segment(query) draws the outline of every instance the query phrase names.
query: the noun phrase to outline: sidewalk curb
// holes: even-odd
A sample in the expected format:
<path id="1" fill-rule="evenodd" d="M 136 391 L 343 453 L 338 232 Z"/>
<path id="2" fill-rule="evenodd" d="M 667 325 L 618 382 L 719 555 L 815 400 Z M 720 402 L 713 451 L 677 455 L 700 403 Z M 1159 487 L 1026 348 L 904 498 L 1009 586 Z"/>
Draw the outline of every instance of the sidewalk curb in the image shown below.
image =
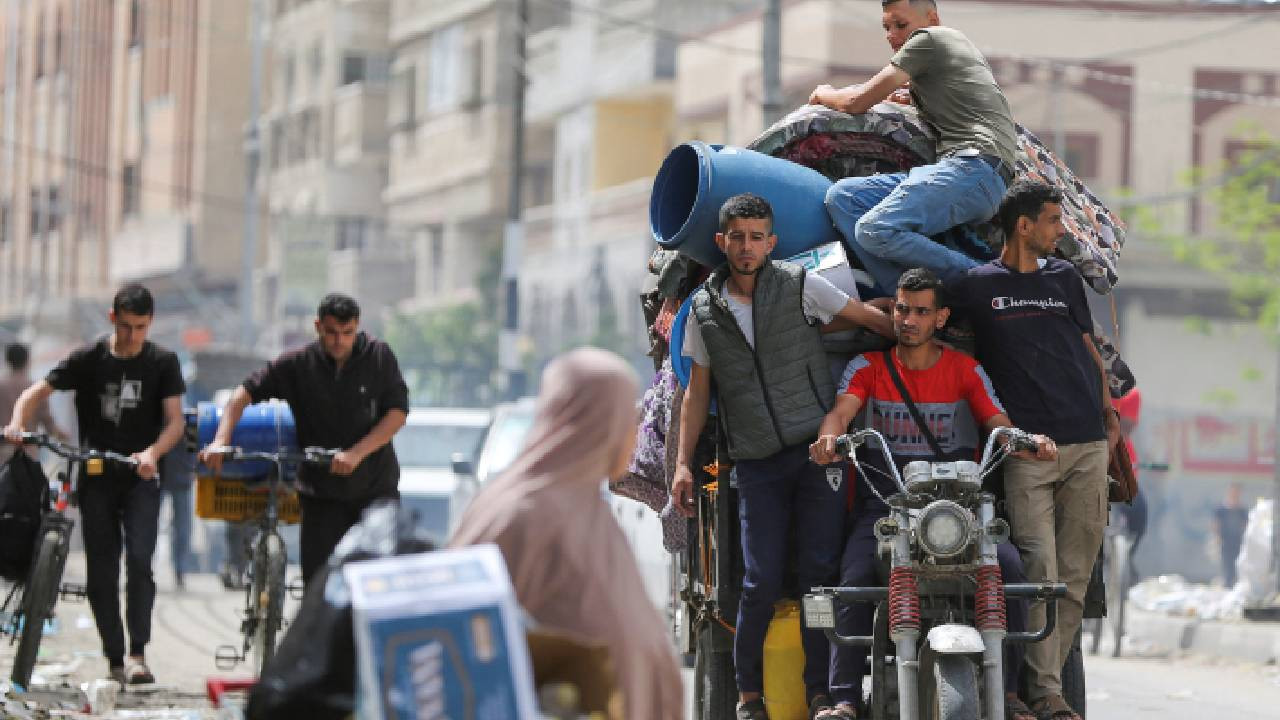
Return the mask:
<path id="1" fill-rule="evenodd" d="M 1126 613 L 1126 635 L 1134 641 L 1148 643 L 1155 650 L 1169 652 L 1184 652 L 1213 657 L 1226 658 L 1262 664 L 1280 663 L 1280 622 L 1262 622 L 1235 620 L 1205 620 L 1197 618 L 1170 616 L 1129 607 Z"/>

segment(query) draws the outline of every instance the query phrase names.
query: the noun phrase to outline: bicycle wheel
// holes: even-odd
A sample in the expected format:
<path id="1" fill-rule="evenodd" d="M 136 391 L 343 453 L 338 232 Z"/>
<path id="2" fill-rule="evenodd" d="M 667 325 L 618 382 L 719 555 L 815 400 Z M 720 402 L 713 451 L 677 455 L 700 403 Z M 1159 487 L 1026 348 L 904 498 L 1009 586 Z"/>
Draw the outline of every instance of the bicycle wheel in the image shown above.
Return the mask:
<path id="1" fill-rule="evenodd" d="M 283 624 L 283 608 L 285 589 L 285 577 L 287 556 L 283 541 L 277 533 L 264 534 L 254 549 L 252 578 L 249 593 L 254 622 L 251 649 L 255 674 L 260 676 L 263 668 L 270 660 L 276 649 L 277 636 Z"/>
<path id="2" fill-rule="evenodd" d="M 36 661 L 46 619 L 52 616 L 67 550 L 64 534 L 56 529 L 48 529 L 41 538 L 35 561 L 29 574 L 22 600 L 23 623 L 10 680 L 24 688 L 28 686 Z"/>

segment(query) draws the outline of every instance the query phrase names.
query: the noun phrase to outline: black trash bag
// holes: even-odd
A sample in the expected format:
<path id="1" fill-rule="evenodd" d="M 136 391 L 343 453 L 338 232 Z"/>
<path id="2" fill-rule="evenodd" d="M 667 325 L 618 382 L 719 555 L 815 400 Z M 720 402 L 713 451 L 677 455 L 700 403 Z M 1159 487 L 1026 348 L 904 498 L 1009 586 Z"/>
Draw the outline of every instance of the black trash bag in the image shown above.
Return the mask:
<path id="1" fill-rule="evenodd" d="M 49 510 L 49 484 L 40 464 L 20 449 L 16 449 L 11 459 L 0 468 L 0 576 L 10 581 L 20 581 L 25 579 L 30 568 L 40 529 L 43 514 Z"/>
<path id="2" fill-rule="evenodd" d="M 382 557 L 420 553 L 437 549 L 425 532 L 416 527 L 414 513 L 392 500 L 377 501 L 364 511 L 361 521 L 346 533 L 325 566 L 317 574 L 304 596 L 297 616 L 291 623 L 274 656 L 265 666 L 249 697 L 247 716 L 250 720 L 278 720 L 292 718 L 311 720 L 341 720 L 355 713 L 355 650 L 350 592 L 342 572 L 344 563 Z"/>

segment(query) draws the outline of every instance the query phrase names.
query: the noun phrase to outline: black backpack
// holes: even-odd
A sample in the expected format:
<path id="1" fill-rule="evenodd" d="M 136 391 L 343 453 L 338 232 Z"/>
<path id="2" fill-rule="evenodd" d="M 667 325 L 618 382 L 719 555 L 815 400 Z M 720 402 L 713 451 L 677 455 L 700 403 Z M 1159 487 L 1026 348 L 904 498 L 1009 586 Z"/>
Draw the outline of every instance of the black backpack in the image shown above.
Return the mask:
<path id="1" fill-rule="evenodd" d="M 49 510 L 49 484 L 41 466 L 21 449 L 16 449 L 11 459 L 0 468 L 0 576 L 11 581 L 20 581 L 25 579 L 31 564 L 44 512 Z"/>

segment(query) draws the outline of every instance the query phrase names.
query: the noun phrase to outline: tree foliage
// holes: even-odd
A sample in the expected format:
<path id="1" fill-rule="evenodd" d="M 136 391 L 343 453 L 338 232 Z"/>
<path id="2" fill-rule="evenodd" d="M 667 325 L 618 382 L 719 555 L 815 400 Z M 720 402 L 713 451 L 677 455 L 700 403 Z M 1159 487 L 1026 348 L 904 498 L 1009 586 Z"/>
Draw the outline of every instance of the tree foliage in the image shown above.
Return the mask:
<path id="1" fill-rule="evenodd" d="M 1214 214 L 1213 231 L 1196 237 L 1159 231 L 1155 233 L 1171 250 L 1175 258 L 1210 272 L 1227 282 L 1243 313 L 1255 316 L 1266 331 L 1274 333 L 1280 325 L 1280 141 L 1257 133 L 1249 143 L 1250 149 L 1241 153 L 1229 165 L 1214 172 L 1219 179 L 1211 182 L 1211 172 L 1201 168 L 1192 175 L 1197 186 L 1210 186 L 1205 195 Z M 1154 214 L 1149 211 L 1140 215 L 1146 225 L 1152 225 Z"/>

